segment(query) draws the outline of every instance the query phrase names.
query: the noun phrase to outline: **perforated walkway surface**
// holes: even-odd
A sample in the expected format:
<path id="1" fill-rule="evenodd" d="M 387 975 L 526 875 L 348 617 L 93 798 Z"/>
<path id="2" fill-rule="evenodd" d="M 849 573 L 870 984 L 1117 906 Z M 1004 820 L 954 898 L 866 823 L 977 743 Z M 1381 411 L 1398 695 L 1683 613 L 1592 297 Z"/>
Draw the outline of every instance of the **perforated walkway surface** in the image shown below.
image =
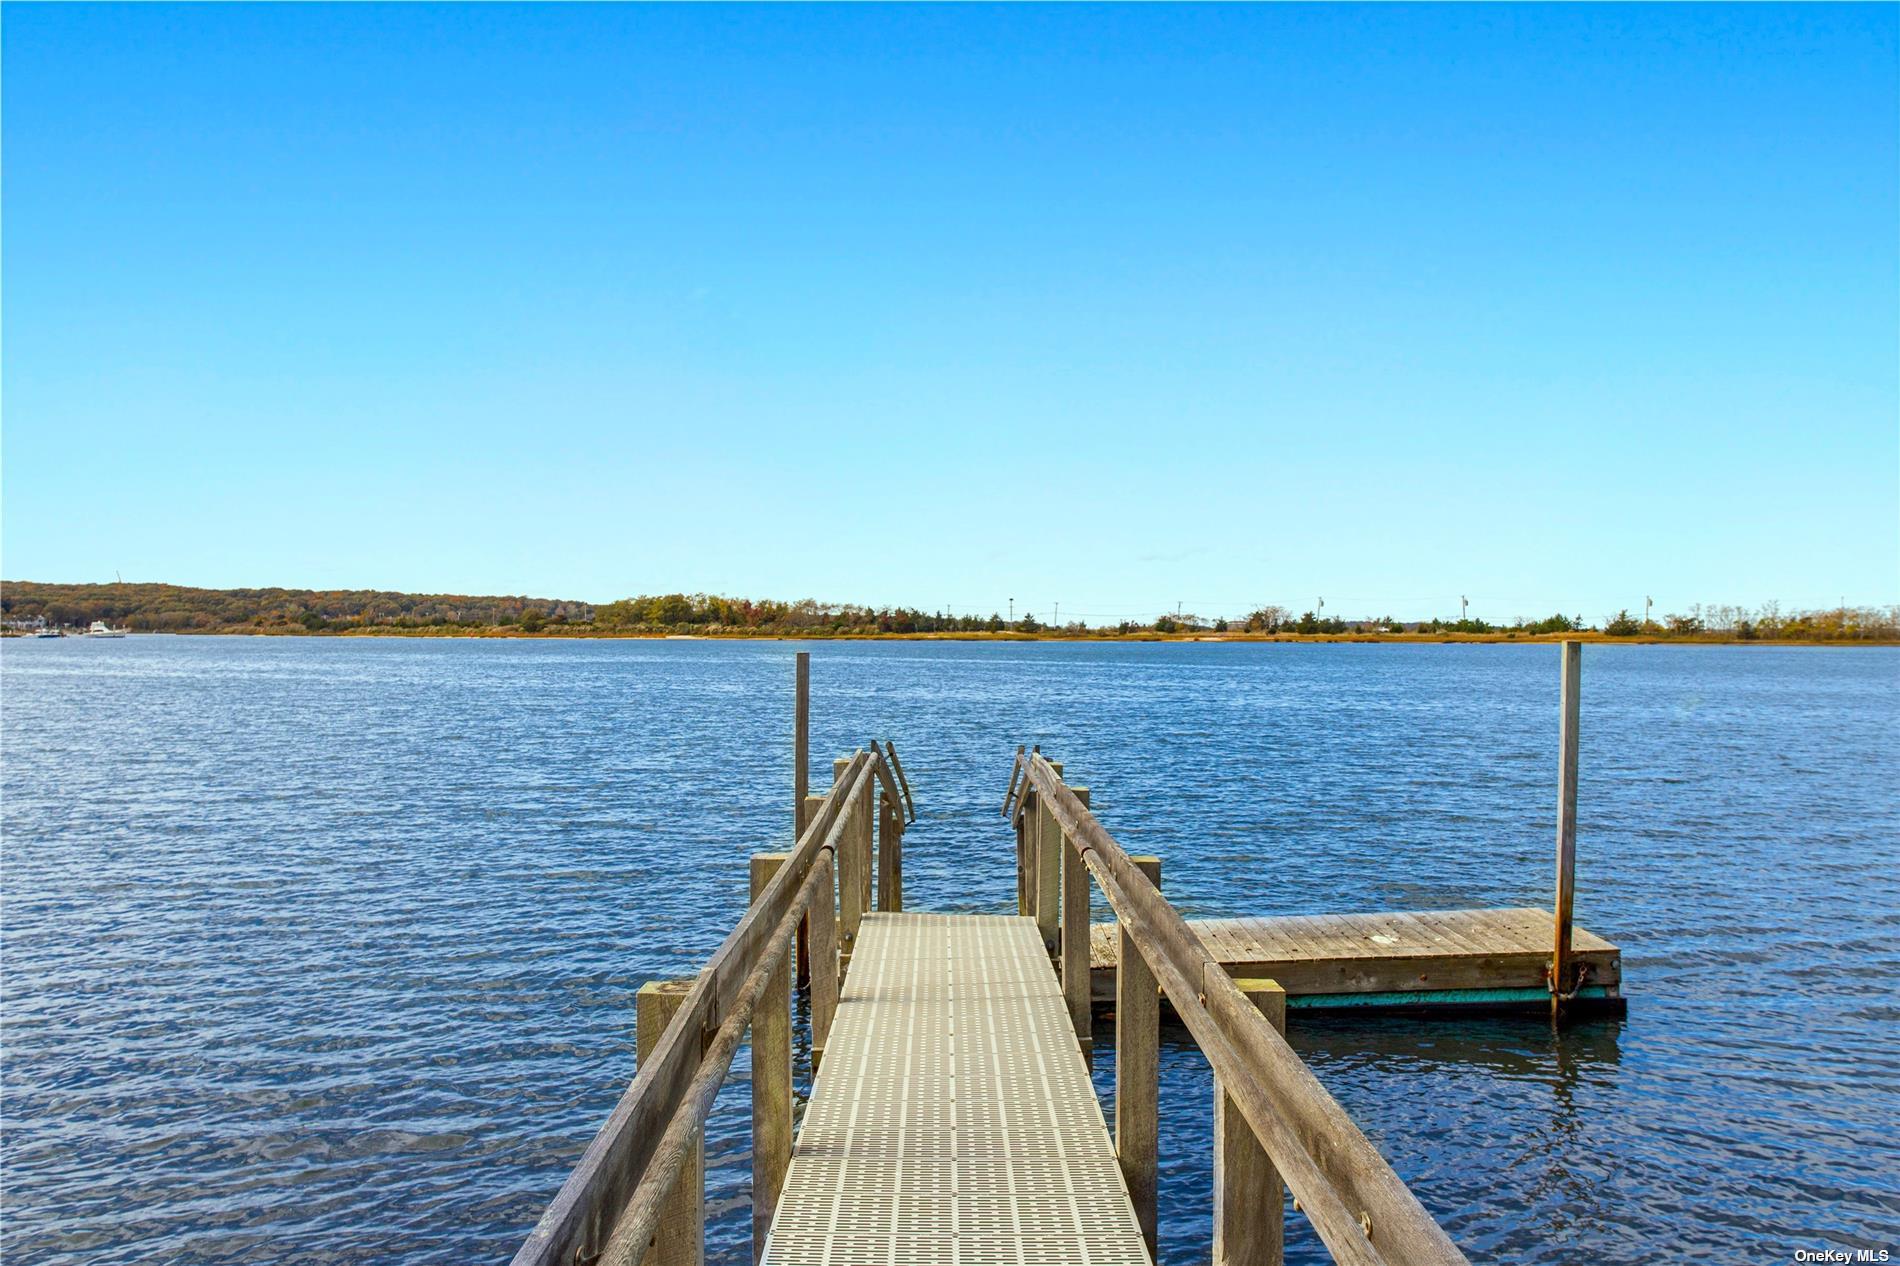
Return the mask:
<path id="1" fill-rule="evenodd" d="M 762 1260 L 773 1266 L 920 1266 L 1003 1263 L 1147 1266 L 1145 1248 L 1058 984 L 1032 920 L 1011 917 L 907 914 L 867 914 Z"/>

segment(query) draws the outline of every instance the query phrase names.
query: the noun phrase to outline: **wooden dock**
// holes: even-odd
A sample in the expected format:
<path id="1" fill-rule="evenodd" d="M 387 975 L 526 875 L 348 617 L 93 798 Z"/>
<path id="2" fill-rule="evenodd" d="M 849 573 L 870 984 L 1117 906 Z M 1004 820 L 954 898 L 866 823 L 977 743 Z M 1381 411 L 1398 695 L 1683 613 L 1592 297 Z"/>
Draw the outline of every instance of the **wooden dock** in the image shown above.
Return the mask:
<path id="1" fill-rule="evenodd" d="M 1586 1004 L 1621 1006 L 1620 955 L 1615 946 L 1570 924 L 1575 848 L 1577 655 L 1567 643 L 1562 659 L 1563 732 L 1556 907 L 1186 921 L 1161 893 L 1161 858 L 1130 855 L 1091 811 L 1089 789 L 1065 784 L 1062 765 L 1019 747 L 1002 808 L 1016 835 L 1017 915 L 932 915 L 903 912 L 903 833 L 916 814 L 907 778 L 888 741 L 834 761 L 829 791 L 806 796 L 806 655 L 798 655 L 794 847 L 750 856 L 751 905 L 696 977 L 647 983 L 637 995 L 637 1074 L 513 1260 L 519 1266 L 699 1266 L 704 1256 L 704 1126 L 741 1042 L 751 1043 L 753 1261 L 771 1266 L 1030 1266 L 1074 1262 L 1132 1266 L 1156 1259 L 1161 1006 L 1169 1007 L 1213 1070 L 1213 1259 L 1223 1266 L 1280 1266 L 1286 1195 L 1336 1260 L 1360 1266 L 1460 1266 L 1461 1251 L 1283 1037 L 1288 1007 L 1540 1005 L 1557 1021 Z M 1113 1005 L 1115 1107 L 1112 1134 L 1090 1082 L 1096 1002 Z M 807 989 L 814 1087 L 795 1137 L 792 989 Z M 1116 922 L 1092 927 L 1091 900 L 1100 893 Z"/>
<path id="2" fill-rule="evenodd" d="M 1188 925 L 1231 976 L 1274 979 L 1285 991 L 1290 1009 L 1361 1007 L 1409 1008 L 1451 1006 L 1548 1008 L 1553 914 L 1548 909 L 1520 908 L 1187 920 Z M 1584 1009 L 1612 1011 L 1622 1008 L 1620 953 L 1616 946 L 1579 927 L 1573 930 L 1571 961 L 1583 970 L 1573 1001 Z M 1113 1004 L 1117 958 L 1117 926 L 1109 922 L 1091 928 L 1092 997 L 1097 1006 Z"/>

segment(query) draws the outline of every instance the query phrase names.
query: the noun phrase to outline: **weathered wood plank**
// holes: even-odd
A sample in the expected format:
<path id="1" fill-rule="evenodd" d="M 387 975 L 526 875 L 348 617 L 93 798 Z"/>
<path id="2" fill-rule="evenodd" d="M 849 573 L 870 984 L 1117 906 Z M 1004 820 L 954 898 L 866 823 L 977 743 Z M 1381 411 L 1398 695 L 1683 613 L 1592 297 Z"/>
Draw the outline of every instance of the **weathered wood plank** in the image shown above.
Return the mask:
<path id="1" fill-rule="evenodd" d="M 908 809 L 908 820 L 914 822 L 917 816 L 914 798 L 905 772 L 893 741 L 886 738 L 884 749 L 902 792 L 905 803 Z"/>
<path id="2" fill-rule="evenodd" d="M 1064 999 L 1084 1059 L 1092 1065 L 1092 1027 L 1090 959 L 1089 951 L 1091 878 L 1079 852 L 1065 843 L 1062 848 L 1061 946 L 1060 965 Z M 1070 789 L 1085 807 L 1089 802 L 1089 789 L 1084 786 Z"/>
<path id="3" fill-rule="evenodd" d="M 874 908 L 874 896 L 876 793 L 874 788 L 872 794 L 857 803 L 854 821 L 857 828 L 858 871 L 860 878 L 860 900 L 862 912 L 869 914 Z"/>
<path id="4" fill-rule="evenodd" d="M 809 912 L 811 966 L 810 993 L 813 1068 L 815 1073 L 822 1062 L 838 1007 L 840 990 L 838 941 L 836 917 L 836 882 L 833 856 L 829 852 L 819 860 L 815 896 Z"/>
<path id="5" fill-rule="evenodd" d="M 1272 978 L 1294 998 L 1318 994 L 1401 993 L 1479 989 L 1542 989 L 1548 982 L 1550 911 L 1527 907 L 1492 910 L 1434 911 L 1189 921 L 1209 951 L 1233 976 Z M 1571 962 L 1588 968 L 1588 983 L 1620 993 L 1620 950 L 1612 943 L 1580 927 L 1574 930 Z M 1116 927 L 1105 922 L 1090 929 L 1091 999 L 1095 1006 L 1111 1005 L 1115 997 Z"/>
<path id="6" fill-rule="evenodd" d="M 1217 1082 L 1215 1089 L 1214 1222 L 1213 1266 L 1281 1266 L 1283 1259 L 1284 1192 L 1277 1171 L 1223 1087 Z M 1285 1032 L 1286 994 L 1271 980 L 1235 979 L 1243 994 L 1256 1004 L 1278 1032 Z"/>
<path id="7" fill-rule="evenodd" d="M 797 652 L 795 658 L 794 778 L 794 840 L 802 835 L 806 820 L 805 815 L 809 784 L 809 680 L 810 652 Z"/>
<path id="8" fill-rule="evenodd" d="M 1037 810 L 1033 818 L 1034 878 L 1034 916 L 1046 948 L 1052 953 L 1056 951 L 1060 914 L 1060 898 L 1061 860 L 1063 833 L 1059 823 L 1046 802 L 1047 797 L 1038 795 Z M 1062 772 L 1056 767 L 1057 777 Z"/>
<path id="9" fill-rule="evenodd" d="M 1151 1261 L 1157 1250 L 1159 994 L 1157 983 L 1127 931 L 1118 924 L 1107 925 L 1120 943 L 1119 960 L 1125 965 L 1114 973 L 1116 1044 L 1115 1142 L 1118 1164 L 1131 1199 Z M 1159 858 L 1141 857 L 1132 859 L 1158 888 L 1161 876 Z"/>
<path id="10" fill-rule="evenodd" d="M 892 913 L 902 910 L 902 892 L 901 869 L 903 818 L 897 799 L 887 794 L 879 798 L 879 815 L 877 849 L 877 907 L 880 912 Z"/>
<path id="11" fill-rule="evenodd" d="M 802 836 L 807 820 L 809 793 L 809 652 L 796 652 L 795 657 L 794 784 L 794 842 Z M 795 984 L 802 988 L 809 983 L 810 928 L 808 919 L 800 925 L 797 937 L 795 964 Z"/>
<path id="12" fill-rule="evenodd" d="M 1560 767 L 1554 910 L 1554 945 L 1549 974 L 1553 1017 L 1559 1012 L 1563 995 L 1573 988 L 1571 963 L 1577 827 L 1578 749 L 1580 729 L 1580 676 L 1582 643 L 1569 641 L 1562 643 L 1560 674 Z"/>
<path id="13" fill-rule="evenodd" d="M 766 1239 L 793 1147 L 791 977 L 789 963 L 780 966 L 773 974 L 753 1014 L 751 1029 L 752 1067 L 751 1073 L 753 1261 L 762 1259 Z M 754 853 L 750 866 L 751 893 L 755 902 L 790 855 L 782 853 Z"/>
<path id="14" fill-rule="evenodd" d="M 646 1261 L 646 1266 L 700 1266 L 704 1259 L 704 1139 L 696 1139 L 666 1201 Z M 647 982 L 636 993 L 636 1060 L 643 1064 L 652 1054 L 694 983 L 690 979 Z"/>
<path id="15" fill-rule="evenodd" d="M 1013 815 L 1013 826 L 1016 842 L 1017 912 L 1018 916 L 1029 916 L 1031 912 L 1031 895 L 1034 890 L 1033 869 L 1033 856 L 1028 844 L 1028 827 L 1027 796 L 1025 793 L 1025 806 Z"/>

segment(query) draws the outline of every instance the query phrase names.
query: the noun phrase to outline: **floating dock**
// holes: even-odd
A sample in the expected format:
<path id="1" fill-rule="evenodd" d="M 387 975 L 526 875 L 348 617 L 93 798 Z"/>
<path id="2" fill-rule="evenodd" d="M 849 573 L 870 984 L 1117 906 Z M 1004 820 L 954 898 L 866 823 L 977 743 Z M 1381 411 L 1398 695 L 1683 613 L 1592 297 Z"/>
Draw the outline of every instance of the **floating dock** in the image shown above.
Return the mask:
<path id="1" fill-rule="evenodd" d="M 1547 909 L 1519 908 L 1186 920 L 1204 946 L 1235 977 L 1272 979 L 1285 990 L 1289 1009 L 1466 1007 L 1548 1009 L 1553 913 Z M 1578 926 L 1573 931 L 1571 960 L 1581 972 L 1571 1000 L 1578 1010 L 1621 1011 L 1621 954 L 1616 946 Z M 1117 927 L 1111 922 L 1091 928 L 1092 999 L 1097 1006 L 1113 1005 L 1117 959 Z"/>

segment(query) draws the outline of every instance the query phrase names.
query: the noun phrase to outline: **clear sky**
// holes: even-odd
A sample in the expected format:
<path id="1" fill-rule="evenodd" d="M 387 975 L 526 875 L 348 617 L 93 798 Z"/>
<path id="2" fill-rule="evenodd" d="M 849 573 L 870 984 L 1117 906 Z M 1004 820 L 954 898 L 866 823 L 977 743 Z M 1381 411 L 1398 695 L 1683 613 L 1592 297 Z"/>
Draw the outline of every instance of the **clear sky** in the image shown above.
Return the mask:
<path id="1" fill-rule="evenodd" d="M 1236 614 L 1266 601 L 1342 614 L 1455 615 L 1460 593 L 1486 618 L 1775 599 L 1794 605 L 1900 602 L 1900 7 L 1019 7 L 7 6 L 4 16 L 4 576 L 528 594 L 600 600 L 668 589 L 1025 611 L 1108 620 L 1174 608 Z"/>

